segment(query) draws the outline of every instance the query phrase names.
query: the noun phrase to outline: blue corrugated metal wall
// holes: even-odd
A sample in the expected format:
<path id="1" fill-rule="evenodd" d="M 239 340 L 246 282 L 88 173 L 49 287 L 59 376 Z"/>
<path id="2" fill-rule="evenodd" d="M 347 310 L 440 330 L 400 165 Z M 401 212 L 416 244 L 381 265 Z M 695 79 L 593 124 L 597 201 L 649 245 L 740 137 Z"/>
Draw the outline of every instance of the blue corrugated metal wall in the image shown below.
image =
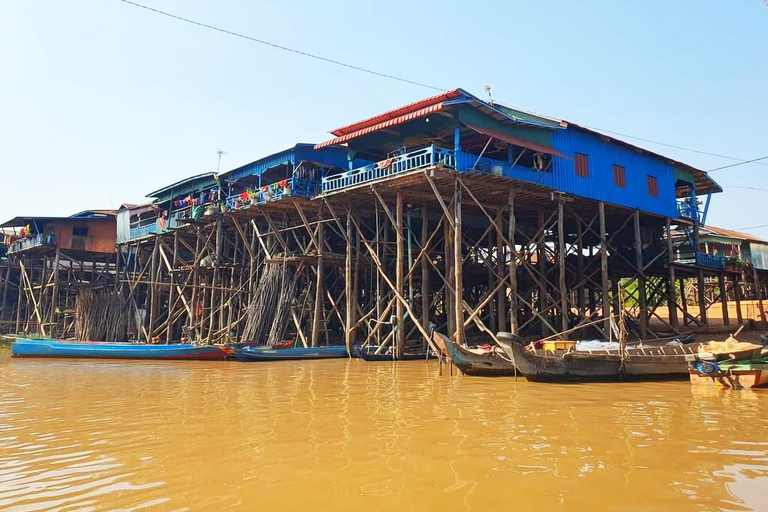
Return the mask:
<path id="1" fill-rule="evenodd" d="M 505 169 L 505 174 L 513 178 L 541 184 L 571 194 L 670 217 L 677 217 L 674 170 L 672 166 L 654 157 L 617 144 L 605 141 L 593 134 L 572 128 L 562 130 L 554 130 L 552 136 L 552 146 L 572 159 L 571 160 L 555 157 L 552 166 L 552 172 L 539 172 L 531 169 L 516 167 L 509 171 Z M 576 176 L 575 170 L 574 151 L 588 155 L 589 167 L 589 178 Z M 620 188 L 614 184 L 613 164 L 625 167 L 626 187 Z M 647 175 L 655 176 L 658 181 L 658 197 L 653 197 L 648 193 Z"/>

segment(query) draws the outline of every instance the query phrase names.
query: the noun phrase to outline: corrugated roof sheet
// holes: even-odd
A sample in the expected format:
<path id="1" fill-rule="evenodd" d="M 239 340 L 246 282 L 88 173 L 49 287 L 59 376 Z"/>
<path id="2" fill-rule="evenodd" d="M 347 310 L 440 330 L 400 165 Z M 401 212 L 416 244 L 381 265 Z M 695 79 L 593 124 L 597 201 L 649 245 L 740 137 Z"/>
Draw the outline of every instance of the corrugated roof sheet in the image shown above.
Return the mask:
<path id="1" fill-rule="evenodd" d="M 747 241 L 768 244 L 768 241 L 759 238 L 749 234 L 733 230 L 711 226 L 707 225 L 708 226 L 702 226 L 700 229 L 708 231 L 716 235 L 719 235 L 725 237 L 737 239 L 741 239 Z"/>
<path id="2" fill-rule="evenodd" d="M 440 102 L 423 108 L 419 110 L 394 118 L 389 119 L 380 123 L 368 126 L 353 132 L 348 133 L 327 141 L 315 145 L 313 149 L 319 149 L 328 146 L 340 144 L 363 135 L 425 116 L 443 109 L 444 103 Z"/>
<path id="3" fill-rule="evenodd" d="M 377 115 L 337 129 L 331 130 L 330 133 L 338 137 L 358 132 L 366 128 L 372 127 L 383 123 L 388 120 L 399 118 L 408 113 L 420 110 L 427 106 L 464 96 L 471 96 L 461 89 L 458 88 L 453 90 L 408 104 L 385 112 Z"/>

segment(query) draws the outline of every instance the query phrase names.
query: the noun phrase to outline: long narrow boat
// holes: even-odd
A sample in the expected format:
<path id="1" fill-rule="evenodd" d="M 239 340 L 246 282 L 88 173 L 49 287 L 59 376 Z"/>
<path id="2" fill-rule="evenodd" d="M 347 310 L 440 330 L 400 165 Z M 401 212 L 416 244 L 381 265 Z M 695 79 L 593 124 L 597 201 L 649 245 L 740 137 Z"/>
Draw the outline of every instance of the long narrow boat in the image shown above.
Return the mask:
<path id="1" fill-rule="evenodd" d="M 480 351 L 459 345 L 449 338 L 441 333 L 435 333 L 441 338 L 450 358 L 456 366 L 463 374 L 471 376 L 514 376 L 517 374 L 515 366 L 510 361 L 508 356 L 496 350 L 486 351 Z"/>
<path id="2" fill-rule="evenodd" d="M 369 351 L 362 347 L 355 347 L 355 354 L 360 358 L 366 361 L 371 362 L 400 361 L 425 360 L 436 357 L 430 352 L 425 352 L 405 353 L 396 359 L 391 353 L 381 353 L 379 354 Z"/>
<path id="3" fill-rule="evenodd" d="M 342 346 L 276 349 L 268 346 L 246 346 L 234 349 L 234 357 L 240 361 L 247 362 L 268 361 L 291 360 L 325 359 L 334 358 L 343 358 L 347 356 L 346 347 Z"/>
<path id="4" fill-rule="evenodd" d="M 227 358 L 229 353 L 224 347 L 212 345 L 176 344 L 147 344 L 115 342 L 73 342 L 54 340 L 42 340 L 18 339 L 11 346 L 13 357 L 68 358 L 130 359 L 163 360 L 222 360 Z"/>
<path id="5" fill-rule="evenodd" d="M 596 351 L 573 351 L 554 353 L 532 348 L 521 343 L 500 339 L 507 354 L 527 380 L 542 382 L 574 382 L 640 380 L 670 380 L 686 378 L 688 374 L 688 358 L 697 351 L 698 344 L 690 344 L 674 346 L 657 346 L 642 348 L 628 348 L 623 356 L 616 350 Z"/>

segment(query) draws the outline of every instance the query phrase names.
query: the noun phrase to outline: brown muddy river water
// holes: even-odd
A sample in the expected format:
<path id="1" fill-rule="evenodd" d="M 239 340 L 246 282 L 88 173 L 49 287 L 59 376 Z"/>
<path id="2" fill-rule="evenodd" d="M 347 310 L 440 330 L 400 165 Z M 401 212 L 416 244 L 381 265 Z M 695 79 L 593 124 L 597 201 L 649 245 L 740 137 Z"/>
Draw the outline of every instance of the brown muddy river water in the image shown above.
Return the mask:
<path id="1" fill-rule="evenodd" d="M 630 384 L 546 385 L 511 379 L 488 379 L 438 375 L 436 362 L 368 363 L 358 360 L 259 363 L 215 362 L 133 362 L 42 360 L 11 360 L 8 348 L 0 348 L 0 511 L 64 510 L 463 511 L 509 510 L 646 511 L 768 510 L 768 392 L 695 390 L 686 382 Z"/>

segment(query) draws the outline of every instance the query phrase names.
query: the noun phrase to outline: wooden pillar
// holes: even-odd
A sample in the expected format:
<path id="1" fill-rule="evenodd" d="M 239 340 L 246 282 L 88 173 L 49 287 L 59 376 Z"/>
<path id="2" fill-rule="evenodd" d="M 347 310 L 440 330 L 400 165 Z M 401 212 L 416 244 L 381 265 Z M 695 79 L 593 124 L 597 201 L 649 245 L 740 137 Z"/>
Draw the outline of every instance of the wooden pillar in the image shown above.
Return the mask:
<path id="1" fill-rule="evenodd" d="M 718 284 L 722 309 L 723 324 L 727 326 L 731 324 L 730 323 L 728 308 L 728 302 L 726 289 L 725 276 L 722 272 L 718 274 Z"/>
<path id="2" fill-rule="evenodd" d="M 601 269 L 601 284 L 602 304 L 604 323 L 604 329 L 606 337 L 611 331 L 611 322 L 610 318 L 611 314 L 610 307 L 608 271 L 607 241 L 605 211 L 604 202 L 599 202 L 599 216 L 600 234 L 601 242 L 600 247 Z"/>
<path id="3" fill-rule="evenodd" d="M 506 252 L 502 234 L 503 232 L 503 210 L 499 209 L 495 220 L 496 236 L 495 248 L 497 266 L 496 267 L 497 274 L 503 281 L 505 273 L 504 268 L 506 260 Z M 506 327 L 506 286 L 502 286 L 497 293 L 496 301 L 498 322 L 498 330 L 502 332 Z"/>
<path id="4" fill-rule="evenodd" d="M 518 256 L 515 245 L 516 226 L 515 203 L 515 189 L 511 188 L 509 194 L 508 200 L 509 210 L 509 218 L 507 238 L 510 245 L 508 249 L 509 253 L 508 271 L 510 294 L 510 307 L 509 311 L 510 331 L 517 336 L 519 330 L 518 319 L 517 278 L 516 268 Z"/>
<path id="5" fill-rule="evenodd" d="M 489 294 L 494 286 L 493 269 L 488 260 L 490 260 L 493 250 L 494 240 L 493 233 L 489 231 L 486 238 L 486 251 L 485 256 L 486 260 L 487 288 Z M 495 307 L 493 307 L 493 301 L 488 306 L 488 316 L 490 329 L 494 332 L 498 331 L 496 322 L 497 318 L 497 311 Z"/>
<path id="6" fill-rule="evenodd" d="M 608 284 L 608 244 L 607 246 L 608 236 L 605 230 L 605 204 L 601 201 L 599 205 L 600 223 L 600 270 L 601 282 L 600 291 L 602 295 L 603 313 L 603 327 L 606 336 L 610 334 L 611 330 L 611 305 Z"/>
<path id="7" fill-rule="evenodd" d="M 566 284 L 566 264 L 564 226 L 564 218 L 563 203 L 562 198 L 558 201 L 558 250 L 559 284 L 561 319 L 561 331 L 565 331 L 569 329 L 568 306 L 568 292 Z"/>
<path id="8" fill-rule="evenodd" d="M 402 192 L 398 189 L 396 197 L 396 283 L 397 293 L 402 295 L 404 290 L 404 256 L 405 258 L 403 239 L 403 199 Z M 396 301 L 397 326 L 395 350 L 395 357 L 399 359 L 402 357 L 404 351 L 406 334 L 405 329 L 405 308 L 401 300 Z"/>
<path id="9" fill-rule="evenodd" d="M 668 314 L 671 327 L 676 330 L 679 329 L 679 324 L 677 312 L 677 302 L 675 286 L 676 281 L 674 264 L 675 262 L 670 219 L 666 217 L 665 228 L 667 243 L 668 263 L 667 261 L 669 275 L 667 288 L 668 292 Z"/>
<path id="10" fill-rule="evenodd" d="M 453 232 L 449 218 L 445 218 L 443 223 L 444 227 L 444 273 L 446 285 L 444 289 L 446 324 L 447 332 L 449 337 L 453 337 L 456 327 L 454 315 L 455 289 L 454 285 L 453 258 Z"/>
<path id="11" fill-rule="evenodd" d="M 579 318 L 582 319 L 586 317 L 586 309 L 584 289 L 584 256 L 583 229 L 581 220 L 577 218 L 576 221 L 577 249 L 577 281 L 579 284 L 576 290 L 577 296 L 577 305 Z"/>
<path id="12" fill-rule="evenodd" d="M 698 272 L 697 281 L 697 289 L 699 306 L 700 314 L 700 320 L 704 325 L 708 325 L 707 314 L 706 300 L 705 293 L 705 278 L 703 269 L 699 268 Z"/>
<path id="13" fill-rule="evenodd" d="M 546 234 L 544 229 L 544 212 L 539 210 L 537 226 L 538 230 L 537 245 L 537 264 L 539 271 L 539 311 L 541 327 L 541 333 L 544 337 L 549 334 L 549 329 L 546 322 L 542 320 L 548 316 L 548 312 L 547 279 L 547 265 L 545 245 L 546 239 Z"/>
<path id="14" fill-rule="evenodd" d="M 350 207 L 347 211 L 346 240 L 345 275 L 345 293 L 346 299 L 345 324 L 345 341 L 347 350 L 347 354 L 351 357 L 354 343 L 355 332 L 354 331 L 354 311 L 356 299 L 356 295 L 354 291 L 352 266 L 353 252 L 353 248 L 352 239 L 353 235 L 352 220 L 352 213 Z"/>
<path id="15" fill-rule="evenodd" d="M 638 289 L 638 296 L 640 312 L 639 319 L 641 337 L 646 338 L 648 334 L 648 318 L 646 294 L 646 283 L 642 249 L 642 241 L 640 227 L 640 213 L 638 209 L 634 213 L 634 230 L 635 246 L 636 266 L 639 273 L 637 277 Z M 624 307 L 620 303 L 619 307 Z"/>
<path id="16" fill-rule="evenodd" d="M 453 265 L 455 286 L 455 298 L 454 305 L 456 329 L 455 334 L 454 341 L 460 345 L 464 343 L 465 339 L 463 297 L 463 272 L 462 249 L 462 196 L 461 192 L 460 177 L 455 177 L 454 232 L 453 251 L 454 261 Z"/>
<path id="17" fill-rule="evenodd" d="M 421 244 L 424 254 L 420 262 L 421 268 L 421 292 L 422 326 L 425 331 L 429 332 L 430 310 L 429 281 L 429 252 L 426 246 L 428 242 L 429 234 L 428 212 L 426 207 L 422 207 L 421 212 L 422 225 L 421 234 Z"/>
<path id="18" fill-rule="evenodd" d="M 157 305 L 157 287 L 156 283 L 158 268 L 159 239 L 156 236 L 151 259 L 150 282 L 149 286 L 150 291 L 149 302 L 148 306 L 149 310 L 149 322 L 147 332 L 147 341 L 150 342 L 152 337 L 155 325 Z"/>
<path id="19" fill-rule="evenodd" d="M 764 328 L 766 325 L 766 317 L 763 304 L 763 297 L 762 286 L 758 277 L 757 271 L 753 268 L 753 278 L 755 289 L 756 296 L 758 300 L 758 306 L 762 322 Z"/>
<path id="20" fill-rule="evenodd" d="M 57 246 L 54 261 L 52 291 L 51 306 L 49 320 L 53 330 L 54 327 L 58 302 L 59 277 L 60 255 L 60 250 Z"/>
<path id="21" fill-rule="evenodd" d="M 734 298 L 736 303 L 736 308 L 737 322 L 739 325 L 743 324 L 743 316 L 741 306 L 741 283 L 740 274 L 737 274 L 733 279 Z"/>
<path id="22" fill-rule="evenodd" d="M 311 338 L 310 343 L 312 347 L 318 346 L 320 333 L 320 324 L 323 313 L 324 289 L 324 235 L 323 206 L 321 204 L 318 214 L 318 223 L 316 231 L 317 248 L 317 262 L 314 307 L 312 321 Z M 347 250 L 349 253 L 351 241 L 347 239 Z M 349 219 L 348 221 L 348 229 L 349 227 Z M 349 301 L 349 296 L 346 300 Z"/>
<path id="23" fill-rule="evenodd" d="M 687 299 L 685 289 L 685 285 L 684 278 L 678 278 L 678 285 L 681 303 L 682 308 L 684 313 L 683 318 L 683 323 L 685 326 L 688 322 L 688 318 Z"/>

